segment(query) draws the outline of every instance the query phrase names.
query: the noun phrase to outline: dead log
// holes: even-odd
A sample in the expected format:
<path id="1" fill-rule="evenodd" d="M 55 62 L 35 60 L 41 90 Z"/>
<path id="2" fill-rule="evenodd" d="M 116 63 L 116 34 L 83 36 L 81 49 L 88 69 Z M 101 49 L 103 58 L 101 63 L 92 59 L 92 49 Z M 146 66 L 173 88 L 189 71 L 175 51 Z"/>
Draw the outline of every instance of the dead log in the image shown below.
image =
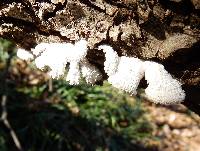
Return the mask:
<path id="1" fill-rule="evenodd" d="M 35 0 L 2 0 L 0 4 L 0 36 L 13 41 L 20 47 L 29 49 L 42 42 L 73 42 L 83 38 L 88 40 L 90 49 L 87 57 L 90 62 L 98 67 L 104 73 L 103 68 L 104 56 L 103 52 L 96 51 L 97 46 L 104 43 L 111 45 L 117 51 L 120 56 L 124 55 L 137 57 L 146 60 L 151 60 L 162 63 L 169 72 L 175 77 L 181 81 L 186 92 L 187 97 L 184 103 L 188 108 L 200 115 L 200 26 L 200 2 L 197 0 L 168 0 L 164 1 L 160 0 L 45 0 L 41 1 Z"/>

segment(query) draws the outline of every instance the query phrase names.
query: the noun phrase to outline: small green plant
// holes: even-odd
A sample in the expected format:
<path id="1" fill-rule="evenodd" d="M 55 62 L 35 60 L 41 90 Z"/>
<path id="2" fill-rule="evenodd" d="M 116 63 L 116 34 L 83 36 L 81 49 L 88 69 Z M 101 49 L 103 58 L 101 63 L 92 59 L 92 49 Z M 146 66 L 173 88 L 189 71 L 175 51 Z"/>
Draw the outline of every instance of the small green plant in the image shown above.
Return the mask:
<path id="1" fill-rule="evenodd" d="M 112 150 L 116 151 L 121 150 L 130 150 L 134 146 L 138 146 L 137 142 L 142 142 L 142 140 L 151 137 L 151 126 L 145 116 L 145 110 L 139 100 L 129 96 L 105 83 L 101 86 L 88 86 L 83 83 L 83 84 L 76 86 L 71 86 L 63 80 L 54 80 L 52 86 L 53 90 L 49 91 L 49 85 L 45 81 L 39 85 L 31 85 L 22 83 L 18 83 L 11 73 L 12 69 L 7 72 L 13 76 L 7 76 L 6 80 L 4 80 L 7 88 L 6 92 L 8 100 L 7 108 L 9 120 L 24 149 L 29 151 L 48 150 L 46 151 L 83 150 Z M 0 135 L 2 131 L 0 139 L 0 150 L 5 151 L 12 151 L 16 150 L 15 145 L 8 145 L 13 143 L 10 135 L 4 129 L 0 124 Z M 6 55 L 0 59 L 6 62 L 9 57 L 10 53 L 1 51 L 5 51 L 5 49 L 0 49 L 0 54 Z M 9 68 L 15 67 L 15 61 L 13 61 Z M 0 85 L 1 90 L 3 90 L 4 86 Z M 6 68 L 5 64 L 3 68 Z"/>
<path id="2" fill-rule="evenodd" d="M 11 42 L 7 40 L 0 38 L 0 63 L 6 63 L 6 62 L 10 55 L 10 53 L 14 52 L 14 44 Z"/>

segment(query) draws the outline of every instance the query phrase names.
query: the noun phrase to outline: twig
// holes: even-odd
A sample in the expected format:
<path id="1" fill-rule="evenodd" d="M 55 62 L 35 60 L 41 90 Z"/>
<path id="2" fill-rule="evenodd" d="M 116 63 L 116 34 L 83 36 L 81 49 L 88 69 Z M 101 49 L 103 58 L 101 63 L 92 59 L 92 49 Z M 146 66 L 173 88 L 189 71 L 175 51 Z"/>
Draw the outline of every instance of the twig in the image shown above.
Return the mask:
<path id="1" fill-rule="evenodd" d="M 2 112 L 1 117 L 0 119 L 9 131 L 11 136 L 13 140 L 15 145 L 19 151 L 23 151 L 21 144 L 14 130 L 8 120 L 7 115 L 8 115 L 7 110 L 7 98 L 8 90 L 6 80 L 7 82 L 7 77 L 9 72 L 9 68 L 11 63 L 12 57 L 13 59 L 14 54 L 11 50 L 13 49 L 11 45 L 8 52 L 11 51 L 11 54 L 10 52 L 9 57 L 6 62 L 6 66 L 3 72 L 3 74 L 1 78 L 2 81 L 1 82 L 3 86 L 3 90 L 2 94 L 1 103 Z"/>
<path id="2" fill-rule="evenodd" d="M 49 92 L 53 92 L 53 82 L 51 77 L 50 76 L 48 83 L 49 89 L 48 87 L 49 91 Z"/>
<path id="3" fill-rule="evenodd" d="M 23 150 L 20 142 L 15 132 L 12 127 L 7 118 L 7 106 L 6 108 L 7 101 L 7 97 L 8 96 L 4 95 L 2 97 L 1 103 L 2 111 L 1 120 L 8 129 L 13 140 L 18 150 L 22 151 Z"/>

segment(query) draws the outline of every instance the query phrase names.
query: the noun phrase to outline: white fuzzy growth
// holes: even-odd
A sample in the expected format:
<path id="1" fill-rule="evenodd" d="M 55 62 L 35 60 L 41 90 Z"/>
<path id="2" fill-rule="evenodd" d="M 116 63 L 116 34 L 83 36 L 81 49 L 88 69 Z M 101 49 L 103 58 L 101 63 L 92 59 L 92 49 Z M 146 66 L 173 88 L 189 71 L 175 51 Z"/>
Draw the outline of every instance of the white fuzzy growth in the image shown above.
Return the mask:
<path id="1" fill-rule="evenodd" d="M 124 57 L 126 56 L 119 57 L 116 51 L 114 51 L 112 47 L 107 45 L 102 45 L 97 49 L 102 49 L 105 54 L 106 59 L 104 63 L 104 69 L 108 76 L 109 76 L 108 81 L 110 83 L 115 87 L 123 90 L 136 96 L 138 86 L 141 79 L 145 76 L 146 81 L 147 79 L 148 86 L 145 90 L 146 95 L 148 99 L 156 103 L 165 104 L 179 103 L 185 99 L 185 93 L 181 86 L 181 83 L 175 79 L 165 70 L 163 65 L 154 62 L 148 61 L 143 62 L 143 61 L 137 58 L 131 57 Z M 42 43 L 37 45 L 32 51 L 34 55 L 39 56 L 35 59 L 35 63 L 38 68 L 43 69 L 46 65 L 51 69 L 49 75 L 53 78 L 57 78 L 64 75 L 65 71 L 66 64 L 70 62 L 68 74 L 66 80 L 72 85 L 76 85 L 80 83 L 81 74 L 88 84 L 93 84 L 102 78 L 100 71 L 94 66 L 90 64 L 86 58 L 87 50 L 87 41 L 83 40 L 79 40 L 75 45 L 68 43 Z M 26 51 L 22 49 L 18 49 L 17 55 L 21 58 L 25 60 L 33 58 L 33 55 Z"/>
<path id="2" fill-rule="evenodd" d="M 58 43 L 52 43 L 48 44 L 44 43 L 40 43 L 42 44 L 37 45 L 33 52 L 36 54 L 38 54 L 41 52 L 42 52 L 40 56 L 35 59 L 35 63 L 36 65 L 39 69 L 43 69 L 46 66 L 48 66 L 51 70 L 49 74 L 52 78 L 58 78 L 63 75 L 64 75 L 65 68 L 67 61 L 68 54 L 69 50 L 73 49 L 73 45 L 72 44 L 62 43 L 64 44 Z"/>
<path id="3" fill-rule="evenodd" d="M 136 91 L 140 81 L 143 77 L 144 75 L 143 62 L 140 60 L 136 58 L 131 58 L 123 56 L 123 57 L 120 58 L 119 64 L 117 68 L 117 72 L 114 74 L 110 76 L 109 75 L 108 82 L 110 83 L 115 87 L 123 90 L 134 95 L 138 94 L 137 93 L 137 91 Z"/>
<path id="4" fill-rule="evenodd" d="M 37 56 L 41 53 L 45 51 L 49 48 L 50 44 L 48 43 L 41 43 L 37 45 L 34 49 L 32 48 L 31 50 L 33 54 Z"/>
<path id="5" fill-rule="evenodd" d="M 17 48 L 17 55 L 20 59 L 25 60 L 29 60 L 33 59 L 33 55 L 29 52 L 24 49 L 19 48 L 18 50 Z"/>
<path id="6" fill-rule="evenodd" d="M 167 104 L 179 103 L 185 99 L 185 93 L 183 89 L 181 87 L 181 83 L 175 79 L 165 70 L 163 65 L 153 62 L 147 61 L 146 60 L 144 64 L 145 72 L 145 79 L 147 80 L 148 86 L 145 90 L 145 91 L 147 98 L 154 102 L 154 103 Z"/>
<path id="7" fill-rule="evenodd" d="M 104 54 L 105 52 L 105 57 L 106 59 L 104 63 L 104 70 L 107 74 L 109 76 L 114 74 L 117 70 L 117 65 L 118 67 L 120 57 L 118 55 L 116 51 L 114 51 L 112 47 L 107 45 L 102 45 L 97 48 L 99 49 L 103 49 Z"/>
<path id="8" fill-rule="evenodd" d="M 87 41 L 85 40 L 81 40 L 76 43 L 74 44 L 76 45 L 69 44 L 73 46 L 69 48 L 65 48 L 65 57 L 68 63 L 69 62 L 79 62 L 84 59 L 87 53 Z"/>
<path id="9" fill-rule="evenodd" d="M 75 44 L 72 50 L 68 50 L 68 53 L 66 57 L 67 60 L 70 64 L 68 74 L 66 80 L 69 81 L 69 84 L 74 85 L 76 85 L 80 83 L 80 76 L 81 78 L 80 73 L 81 75 L 80 71 L 80 67 L 79 66 L 81 62 L 82 59 L 83 61 L 87 53 L 87 41 L 85 40 L 81 40 L 76 43 Z"/>
<path id="10" fill-rule="evenodd" d="M 78 85 L 80 81 L 80 74 L 79 63 L 75 62 L 71 62 L 70 65 L 66 80 L 67 81 L 69 81 L 69 84 L 72 85 Z"/>
<path id="11" fill-rule="evenodd" d="M 42 69 L 46 66 L 48 66 L 51 70 L 49 74 L 52 78 L 59 78 L 59 77 L 64 75 L 66 65 L 68 62 L 71 63 L 71 62 L 79 64 L 82 59 L 86 56 L 87 52 L 87 41 L 83 40 L 79 40 L 75 45 L 68 43 L 42 43 L 37 45 L 32 51 L 34 55 L 41 55 L 35 59 L 35 63 L 38 68 Z M 72 83 L 74 84 L 78 83 L 75 79 L 79 79 L 77 78 L 77 74 L 71 74 L 74 72 L 70 73 L 68 74 L 70 74 L 67 79 Z M 69 71 L 73 71 L 73 69 L 69 69 Z M 71 75 L 76 75 L 76 77 L 72 78 L 74 77 Z M 70 68 L 76 66 L 72 66 L 70 65 Z M 76 81 L 77 82 L 72 82 L 72 81 Z M 74 70 L 78 71 L 75 69 L 74 69 Z M 71 78 L 73 79 L 68 79 Z"/>
<path id="12" fill-rule="evenodd" d="M 144 76 L 145 74 L 145 79 L 146 79 L 149 85 L 148 86 L 145 90 L 146 95 L 148 99 L 156 103 L 165 104 L 179 103 L 185 99 L 185 93 L 181 86 L 181 83 L 175 79 L 165 70 L 163 65 L 153 62 L 147 61 L 143 62 L 143 61 L 137 58 L 131 57 L 131 58 L 123 56 L 119 57 L 112 47 L 105 45 L 99 46 L 99 48 L 104 50 L 106 60 L 104 64 L 104 68 L 105 72 L 109 75 L 108 82 L 110 83 L 115 87 L 123 90 L 132 94 L 137 94 L 137 91 L 136 91 L 140 81 Z"/>
<path id="13" fill-rule="evenodd" d="M 75 43 L 74 52 L 72 50 L 72 55 L 70 57 L 72 61 L 76 60 L 77 61 L 83 60 L 85 57 L 87 53 L 87 49 L 88 51 L 87 46 L 87 41 L 82 39 L 82 40 L 79 41 Z"/>
<path id="14" fill-rule="evenodd" d="M 94 84 L 102 78 L 101 72 L 94 66 L 89 63 L 87 59 L 84 59 L 81 63 L 81 69 L 82 75 L 85 79 L 87 84 L 92 84 L 92 85 Z"/>

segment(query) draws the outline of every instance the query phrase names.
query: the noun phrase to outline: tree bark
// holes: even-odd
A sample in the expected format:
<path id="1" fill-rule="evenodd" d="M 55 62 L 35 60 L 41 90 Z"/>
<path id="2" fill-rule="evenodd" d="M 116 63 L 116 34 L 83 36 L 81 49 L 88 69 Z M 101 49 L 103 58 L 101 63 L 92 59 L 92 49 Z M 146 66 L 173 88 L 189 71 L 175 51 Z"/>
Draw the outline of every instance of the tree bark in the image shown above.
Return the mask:
<path id="1" fill-rule="evenodd" d="M 200 53 L 197 51 L 200 51 L 200 0 L 112 0 L 45 0 L 41 1 L 37 0 L 1 0 L 0 7 L 0 36 L 13 41 L 21 48 L 29 49 L 42 42 L 74 42 L 82 38 L 88 39 L 89 45 L 89 51 L 87 56 L 88 60 L 99 68 L 103 73 L 104 54 L 96 49 L 99 44 L 109 44 L 117 51 L 120 56 L 124 55 L 137 57 L 144 60 L 151 60 L 162 63 L 169 72 L 183 83 L 183 87 L 186 92 L 187 97 L 184 103 L 188 108 L 200 115 Z"/>

